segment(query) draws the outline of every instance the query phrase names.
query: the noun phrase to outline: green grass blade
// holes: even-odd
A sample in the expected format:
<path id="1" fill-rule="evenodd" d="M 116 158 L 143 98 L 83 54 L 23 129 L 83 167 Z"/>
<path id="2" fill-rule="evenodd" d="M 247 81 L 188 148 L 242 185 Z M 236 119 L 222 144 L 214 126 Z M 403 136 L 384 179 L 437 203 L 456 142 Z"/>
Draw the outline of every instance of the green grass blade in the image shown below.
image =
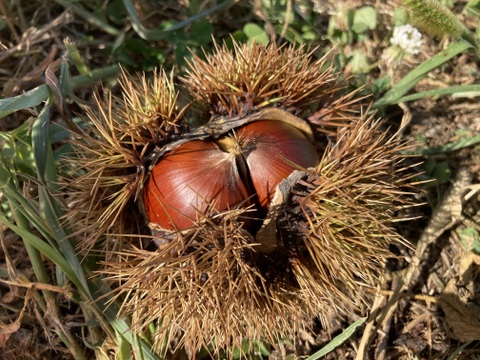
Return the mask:
<path id="1" fill-rule="evenodd" d="M 132 26 L 136 33 L 143 39 L 149 41 L 155 41 L 164 39 L 166 35 L 170 32 L 181 29 L 204 17 L 208 16 L 218 11 L 231 5 L 235 1 L 225 1 L 216 5 L 197 14 L 187 19 L 182 21 L 167 29 L 150 30 L 144 27 L 138 15 L 134 5 L 131 0 L 123 0 L 123 3 L 129 15 L 131 20 Z"/>
<path id="2" fill-rule="evenodd" d="M 79 2 L 75 1 L 61 0 L 53 0 L 57 3 L 66 8 L 70 9 L 77 15 L 85 20 L 89 23 L 101 29 L 105 32 L 109 34 L 114 36 L 118 36 L 121 32 L 121 31 L 115 28 L 99 17 L 94 15 L 80 7 L 74 4 Z"/>
<path id="3" fill-rule="evenodd" d="M 47 165 L 47 160 L 48 148 L 50 147 L 49 132 L 49 124 L 51 104 L 52 102 L 50 97 L 38 117 L 35 121 L 32 128 L 32 145 L 35 163 L 38 175 L 39 174 L 40 181 L 44 182 Z"/>
<path id="4" fill-rule="evenodd" d="M 107 285 L 99 282 L 93 282 L 92 280 L 91 285 L 92 292 L 97 296 L 93 303 L 96 307 L 105 317 L 118 334 L 119 334 L 131 344 L 137 359 L 158 360 L 162 359 L 151 351 L 151 344 L 147 343 L 145 340 L 140 338 L 138 334 L 134 333 L 131 329 L 125 318 L 118 317 L 119 309 L 116 302 L 109 303 L 110 298 L 109 293 L 110 290 Z"/>
<path id="5" fill-rule="evenodd" d="M 37 249 L 48 258 L 56 264 L 62 268 L 62 269 L 74 284 L 82 293 L 88 293 L 74 271 L 71 268 L 69 264 L 60 252 L 56 249 L 40 238 L 33 234 L 29 231 L 11 223 L 7 218 L 3 212 L 0 212 L 0 221 L 9 228 L 22 238 L 23 240 Z"/>
<path id="6" fill-rule="evenodd" d="M 38 105 L 45 101 L 48 97 L 50 93 L 49 89 L 46 85 L 42 85 L 22 94 L 10 98 L 0 99 L 0 118 L 4 117 L 16 111 L 21 110 L 26 108 L 30 108 Z"/>
<path id="7" fill-rule="evenodd" d="M 122 335 L 117 332 L 117 336 L 119 339 L 120 344 L 119 347 L 118 356 L 118 360 L 127 360 L 132 359 L 132 353 L 130 344 L 126 340 Z"/>
<path id="8" fill-rule="evenodd" d="M 7 199 L 11 202 L 12 206 L 23 214 L 28 220 L 41 234 L 46 240 L 48 240 L 51 246 L 55 246 L 55 241 L 53 240 L 54 234 L 50 228 L 44 224 L 43 220 L 33 206 L 32 202 L 25 199 L 22 193 L 11 183 L 9 183 L 1 190 Z M 3 166 L 1 160 L 0 162 L 0 168 L 4 167 Z"/>
<path id="9" fill-rule="evenodd" d="M 472 44 L 462 40 L 460 41 L 452 42 L 448 47 L 448 48 L 419 65 L 398 82 L 394 87 L 387 92 L 372 105 L 374 109 L 398 103 L 401 98 L 431 71 L 440 66 L 455 56 L 463 52 L 472 47 Z"/>
<path id="10" fill-rule="evenodd" d="M 63 227 L 61 218 L 64 214 L 51 194 L 57 190 L 56 187 L 57 180 L 56 175 L 57 171 L 49 136 L 50 132 L 50 109 L 53 98 L 49 98 L 44 108 L 33 125 L 32 132 L 32 144 L 39 183 L 39 204 L 41 213 L 46 223 L 53 231 L 60 250 L 81 282 L 85 290 L 88 292 L 88 285 L 83 268 L 76 253 L 74 244 L 69 235 L 68 229 Z"/>
<path id="11" fill-rule="evenodd" d="M 448 360 L 454 360 L 459 358 L 460 353 L 473 343 L 474 340 L 470 340 L 463 344 L 457 349 L 449 356 Z"/>
<path id="12" fill-rule="evenodd" d="M 428 97 L 451 95 L 455 94 L 456 95 L 460 94 L 466 97 L 468 97 L 470 92 L 472 96 L 476 96 L 480 95 L 480 85 L 476 84 L 470 85 L 463 85 L 453 86 L 446 88 L 435 89 L 416 93 L 402 97 L 397 101 L 398 103 L 412 101 Z"/>
<path id="13" fill-rule="evenodd" d="M 414 151 L 412 153 L 420 155 L 433 155 L 438 154 L 447 153 L 460 150 L 467 147 L 474 146 L 480 143 L 480 134 L 472 137 L 462 138 L 454 142 L 438 147 L 434 147 L 426 149 Z"/>
<path id="14" fill-rule="evenodd" d="M 69 57 L 71 58 L 74 65 L 78 72 L 82 75 L 86 75 L 91 73 L 90 69 L 88 67 L 85 63 L 78 49 L 73 42 L 67 41 L 64 42 L 64 43 L 68 53 Z"/>
<path id="15" fill-rule="evenodd" d="M 98 82 L 98 80 L 109 79 L 117 77 L 120 71 L 120 66 L 116 64 L 117 65 L 112 65 L 107 67 L 94 70 L 89 74 L 81 75 L 71 78 L 72 90 L 74 90 L 78 88 L 87 86 L 91 86 Z"/>
<path id="16" fill-rule="evenodd" d="M 316 360 L 323 356 L 327 355 L 329 353 L 339 346 L 349 338 L 355 331 L 355 330 L 365 322 L 367 318 L 360 318 L 352 324 L 339 335 L 337 336 L 325 346 L 314 354 L 307 358 L 307 360 Z"/>
<path id="17" fill-rule="evenodd" d="M 16 111 L 37 106 L 48 99 L 50 95 L 50 91 L 47 85 L 44 84 L 37 87 L 17 96 L 0 100 L 0 118 L 4 117 Z M 90 74 L 77 76 L 71 79 L 72 90 L 81 87 L 94 85 L 98 80 L 116 77 L 120 70 L 119 65 L 113 65 L 108 67 L 92 71 Z"/>
<path id="18" fill-rule="evenodd" d="M 159 360 L 160 358 L 152 353 L 148 344 L 132 332 L 126 320 L 118 317 L 118 307 L 113 303 L 109 305 L 106 304 L 107 300 L 98 300 L 99 297 L 107 294 L 108 290 L 104 284 L 97 285 L 90 279 L 88 289 L 77 275 L 77 273 L 61 252 L 53 246 L 27 230 L 12 223 L 4 213 L 0 211 L 0 221 L 21 237 L 28 244 L 35 248 L 60 267 L 65 274 L 85 298 L 91 301 L 99 311 L 99 316 L 105 316 L 110 325 L 128 341 L 136 351 L 139 358 L 144 358 L 150 360 Z M 31 224 L 33 219 L 29 216 L 32 210 L 19 206 L 17 197 L 21 195 L 15 193 L 12 183 L 7 181 L 11 175 L 2 165 L 0 160 L 0 189 L 9 200 L 13 200 L 18 205 L 13 205 L 23 216 L 25 214 Z M 35 222 L 42 221 L 34 218 L 34 227 L 43 228 Z M 24 204 L 29 206 L 28 201 Z M 83 271 L 78 274 L 83 274 Z"/>
<path id="19" fill-rule="evenodd" d="M 46 284 L 50 284 L 50 279 L 44 263 L 44 259 L 39 250 L 32 245 L 22 237 L 24 244 L 26 250 L 33 269 L 38 282 Z M 82 350 L 68 328 L 60 326 L 60 324 L 54 323 L 53 325 L 60 338 L 69 349 L 76 359 L 87 360 Z M 43 297 L 40 293 L 35 293 L 34 297 L 37 302 L 37 304 L 47 316 L 55 316 L 59 311 L 55 296 L 49 290 L 42 290 Z M 27 219 L 19 211 L 12 208 L 12 212 L 16 223 L 19 228 L 24 230 L 28 233 L 30 233 L 30 225 Z M 49 315 L 46 314 L 47 310 Z M 47 303 L 49 304 L 47 308 Z"/>

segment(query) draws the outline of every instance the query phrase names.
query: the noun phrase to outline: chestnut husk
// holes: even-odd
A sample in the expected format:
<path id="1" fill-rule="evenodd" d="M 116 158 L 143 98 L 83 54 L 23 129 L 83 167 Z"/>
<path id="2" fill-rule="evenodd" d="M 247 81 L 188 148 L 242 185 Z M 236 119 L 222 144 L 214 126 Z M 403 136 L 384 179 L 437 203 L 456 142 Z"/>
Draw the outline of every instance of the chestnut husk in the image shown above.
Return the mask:
<path id="1" fill-rule="evenodd" d="M 104 255 L 98 274 L 105 277 L 113 289 L 112 296 L 123 301 L 121 314 L 130 316 L 132 331 L 142 333 L 154 327 L 153 348 L 164 356 L 170 349 L 185 347 L 192 358 L 201 347 L 208 347 L 216 354 L 227 347 L 241 346 L 244 339 L 269 341 L 274 345 L 279 339 L 294 338 L 299 330 L 307 329 L 318 318 L 327 330 L 331 314 L 347 317 L 367 311 L 368 299 L 361 287 L 377 285 L 385 263 L 392 256 L 389 246 L 403 246 L 404 242 L 391 223 L 398 220 L 398 211 L 411 203 L 409 195 L 412 174 L 405 163 L 404 146 L 397 135 L 388 136 L 378 121 L 362 112 L 353 92 L 343 92 L 345 82 L 335 70 L 327 65 L 327 57 L 311 62 L 313 52 L 301 48 L 234 44 L 234 50 L 215 45 L 215 53 L 202 60 L 194 55 L 183 82 L 202 125 L 192 129 L 189 109 L 179 106 L 173 80 L 161 72 L 155 74 L 155 81 L 149 82 L 144 76 L 138 83 L 126 75 L 122 78 L 123 98 L 108 98 L 106 103 L 99 100 L 98 113 L 88 112 L 94 129 L 74 140 L 84 175 L 65 183 L 72 210 L 67 217 L 75 227 L 81 249 L 88 256 L 94 249 Z M 245 207 L 201 214 L 192 228 L 176 231 L 145 225 L 141 188 L 159 159 L 183 144 L 195 140 L 216 139 L 233 130 L 255 120 L 291 122 L 316 144 L 321 152 L 320 162 L 316 168 L 295 171 L 278 185 L 260 229 L 253 235 L 242 225 L 252 211 Z"/>

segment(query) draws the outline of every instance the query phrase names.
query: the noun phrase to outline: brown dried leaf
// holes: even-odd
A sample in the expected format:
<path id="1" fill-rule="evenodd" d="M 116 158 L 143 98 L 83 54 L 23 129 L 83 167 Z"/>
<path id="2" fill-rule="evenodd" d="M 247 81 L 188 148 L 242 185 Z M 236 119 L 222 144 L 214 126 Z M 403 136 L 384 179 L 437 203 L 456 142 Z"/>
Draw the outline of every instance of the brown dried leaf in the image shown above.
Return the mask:
<path id="1" fill-rule="evenodd" d="M 45 82 L 52 92 L 57 110 L 58 110 L 62 116 L 64 112 L 64 100 L 62 94 L 61 86 L 59 81 L 57 77 L 54 72 L 56 67 L 58 67 L 59 61 L 55 61 L 50 64 L 47 68 L 45 72 Z"/>
<path id="2" fill-rule="evenodd" d="M 12 323 L 7 325 L 5 324 L 0 324 L 0 349 L 5 347 L 6 343 L 12 334 L 18 331 L 20 327 L 20 321 L 17 320 Z"/>
<path id="3" fill-rule="evenodd" d="M 451 279 L 440 297 L 440 304 L 445 314 L 446 323 L 451 333 L 451 336 L 461 341 L 480 340 L 480 289 L 478 285 L 480 278 L 480 256 L 472 253 L 467 253 L 461 259 L 459 265 L 459 275 L 458 279 Z"/>

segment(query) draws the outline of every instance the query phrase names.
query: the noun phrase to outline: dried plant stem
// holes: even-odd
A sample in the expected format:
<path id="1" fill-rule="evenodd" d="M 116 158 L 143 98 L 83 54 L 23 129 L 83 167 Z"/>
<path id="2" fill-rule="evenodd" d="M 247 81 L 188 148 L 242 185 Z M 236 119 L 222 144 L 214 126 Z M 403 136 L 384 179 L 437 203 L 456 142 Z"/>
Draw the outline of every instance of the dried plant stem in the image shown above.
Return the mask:
<path id="1" fill-rule="evenodd" d="M 420 294 L 404 293 L 403 295 L 402 293 L 402 298 L 406 298 L 414 300 L 423 301 L 424 301 L 428 303 L 435 303 L 439 302 L 437 297 L 428 295 Z M 394 290 L 382 290 L 366 288 L 365 291 L 372 293 L 380 294 L 384 296 L 393 296 L 394 292 Z"/>
<path id="2" fill-rule="evenodd" d="M 285 21 L 283 25 L 282 29 L 280 33 L 280 37 L 283 38 L 284 38 L 288 28 L 290 24 L 289 22 L 290 16 L 292 13 L 292 0 L 287 0 L 286 8 Z"/>
<path id="3" fill-rule="evenodd" d="M 49 319 L 55 328 L 58 335 L 67 346 L 76 359 L 83 360 L 87 359 L 72 333 L 66 328 L 64 326 L 60 320 L 60 313 L 55 296 L 50 290 L 44 289 L 42 291 L 43 297 L 36 291 L 34 297 L 47 318 Z M 39 251 L 34 247 L 25 241 L 24 244 L 36 276 L 39 282 L 46 284 L 50 282 L 48 274 Z M 26 218 L 16 209 L 12 206 L 12 211 L 18 225 L 26 229 L 29 229 L 29 224 Z"/>
<path id="4" fill-rule="evenodd" d="M 261 0 L 255 0 L 253 10 L 254 10 L 254 14 L 260 18 L 264 23 L 268 34 L 272 43 L 277 41 L 277 37 L 276 32 L 274 27 L 273 25 L 268 18 L 263 9 L 264 5 L 263 5 Z"/>
<path id="5" fill-rule="evenodd" d="M 375 323 L 380 327 L 390 319 L 394 312 L 400 298 L 404 296 L 404 292 L 415 279 L 418 274 L 426 249 L 432 244 L 446 231 L 450 229 L 460 220 L 462 207 L 461 206 L 461 196 L 464 190 L 468 187 L 472 180 L 472 175 L 468 165 L 464 163 L 460 168 L 454 181 L 441 202 L 436 208 L 427 227 L 426 227 L 419 240 L 417 246 L 416 254 L 413 255 L 411 262 L 405 271 L 393 280 L 398 282 L 397 286 L 389 293 L 391 297 L 385 307 L 383 307 L 379 313 L 372 312 L 372 316 L 367 324 L 367 328 Z M 363 353 L 365 346 L 369 343 L 372 332 L 365 330 L 356 359 L 363 359 Z M 420 300 L 432 301 L 431 297 L 424 297 Z M 420 299 L 418 296 L 414 298 Z"/>
<path id="6" fill-rule="evenodd" d="M 359 345 L 356 356 L 355 360 L 360 360 L 364 359 L 365 349 L 366 349 L 370 339 L 370 335 L 375 329 L 375 325 L 373 320 L 369 319 L 366 323 L 362 338 Z M 385 296 L 380 296 L 380 283 L 375 290 L 377 295 L 374 300 L 372 307 L 372 313 L 377 309 L 382 308 L 384 304 Z"/>
<path id="7" fill-rule="evenodd" d="M 14 46 L 3 52 L 0 58 L 0 63 L 4 61 L 23 49 L 28 47 L 27 44 L 31 46 L 42 41 L 45 34 L 56 27 L 64 24 L 70 22 L 72 18 L 71 14 L 67 11 L 65 11 L 56 18 L 41 28 L 39 29 L 34 28 L 28 37 L 23 37 L 19 39 L 18 43 Z"/>
<path id="8" fill-rule="evenodd" d="M 8 25 L 8 26 L 16 41 L 18 43 L 22 40 L 16 29 L 13 18 L 10 13 L 9 9 L 3 1 L 0 1 L 0 11 L 4 16 L 5 21 Z"/>
<path id="9" fill-rule="evenodd" d="M 465 164 L 460 167 L 454 182 L 447 192 L 441 203 L 437 206 L 427 227 L 422 234 L 417 245 L 416 254 L 412 257 L 412 261 L 406 270 L 401 281 L 392 298 L 397 302 L 402 292 L 411 284 L 421 264 L 425 252 L 429 245 L 435 242 L 443 233 L 451 228 L 460 220 L 462 207 L 461 202 L 461 194 L 472 181 L 472 175 L 469 166 Z"/>
<path id="10" fill-rule="evenodd" d="M 68 290 L 66 288 L 48 284 L 38 282 L 22 281 L 11 281 L 3 279 L 0 279 L 0 283 L 13 286 L 22 287 L 29 289 L 47 290 L 48 291 L 64 294 L 68 294 Z"/>
<path id="11" fill-rule="evenodd" d="M 381 360 L 385 359 L 387 347 L 388 340 L 389 336 L 388 335 L 390 331 L 391 325 L 393 319 L 393 315 L 395 308 L 391 307 L 389 311 L 388 315 L 382 325 L 380 334 L 382 335 L 376 350 L 375 355 L 376 359 Z M 398 285 L 398 279 L 394 279 L 392 284 L 392 288 L 396 288 Z"/>

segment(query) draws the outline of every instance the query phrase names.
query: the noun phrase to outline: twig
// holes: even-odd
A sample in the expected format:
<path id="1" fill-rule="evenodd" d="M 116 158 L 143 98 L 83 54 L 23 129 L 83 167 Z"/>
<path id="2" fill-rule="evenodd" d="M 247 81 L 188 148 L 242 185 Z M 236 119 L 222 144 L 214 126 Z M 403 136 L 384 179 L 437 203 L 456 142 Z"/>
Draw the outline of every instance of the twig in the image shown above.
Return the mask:
<path id="1" fill-rule="evenodd" d="M 438 303 L 438 298 L 434 296 L 427 295 L 421 294 L 414 294 L 406 292 L 402 293 L 401 298 L 405 298 L 422 301 L 433 303 Z M 394 292 L 393 290 L 384 290 L 370 289 L 368 288 L 364 290 L 372 293 L 379 294 L 387 296 L 393 296 Z"/>
<path id="2" fill-rule="evenodd" d="M 0 1 L 0 11 L 4 16 L 5 21 L 8 25 L 8 26 L 16 41 L 16 42 L 20 42 L 20 37 L 17 31 L 13 20 L 9 10 L 5 3 L 2 1 Z"/>
<path id="3" fill-rule="evenodd" d="M 0 63 L 4 61 L 10 57 L 17 52 L 28 49 L 33 45 L 46 39 L 43 37 L 51 30 L 60 25 L 70 22 L 73 18 L 71 12 L 67 10 L 65 11 L 52 21 L 50 22 L 40 29 L 38 29 L 31 27 L 23 34 L 21 39 L 17 45 L 3 52 L 0 56 Z"/>
<path id="4" fill-rule="evenodd" d="M 382 335 L 379 345 L 376 350 L 376 359 L 381 360 L 385 359 L 388 340 L 388 334 L 389 334 L 395 308 L 393 307 L 391 308 L 390 308 L 384 321 L 381 325 Z M 392 284 L 392 288 L 396 287 L 398 283 L 398 279 L 394 279 L 393 283 Z"/>
<path id="5" fill-rule="evenodd" d="M 255 0 L 254 3 L 253 11 L 255 15 L 259 17 L 264 23 L 268 34 L 270 37 L 271 42 L 275 42 L 276 40 L 276 33 L 272 23 L 271 23 L 263 10 L 263 6 L 261 0 Z"/>
<path id="6" fill-rule="evenodd" d="M 71 290 L 67 289 L 68 288 L 56 286 L 44 283 L 25 281 L 13 281 L 2 279 L 0 277 L 0 283 L 13 286 L 22 287 L 29 289 L 47 290 L 52 292 L 61 293 L 65 295 L 66 297 L 70 297 L 71 293 Z"/>
<path id="7" fill-rule="evenodd" d="M 374 317 L 370 317 L 366 324 L 366 326 L 356 354 L 356 360 L 363 360 L 365 357 L 365 351 L 371 339 L 371 335 L 374 331 L 375 327 Z M 372 306 L 372 313 L 376 313 L 382 309 L 384 305 L 385 300 L 385 296 L 381 296 L 380 283 L 376 289 L 371 289 L 367 288 L 366 290 L 372 290 L 376 295 L 374 302 Z"/>
<path id="8" fill-rule="evenodd" d="M 414 279 L 415 274 L 417 274 L 425 252 L 429 245 L 433 243 L 446 231 L 454 226 L 461 217 L 462 206 L 461 201 L 461 196 L 472 180 L 472 176 L 468 165 L 463 165 L 459 170 L 454 182 L 447 192 L 443 200 L 437 207 L 434 212 L 429 224 L 422 234 L 417 245 L 417 249 L 416 254 L 412 257 L 412 261 L 402 275 L 398 275 L 393 279 L 394 289 L 393 291 L 375 289 L 376 294 L 390 296 L 390 298 L 385 307 L 380 308 L 383 298 L 377 297 L 374 304 L 371 317 L 366 327 L 357 352 L 356 360 L 361 360 L 364 358 L 365 350 L 370 342 L 375 323 L 378 327 L 382 327 L 384 332 L 388 332 L 390 321 L 400 298 L 405 297 L 436 303 L 438 298 L 426 295 L 416 295 L 405 293 L 405 291 Z M 387 337 L 384 337 L 381 341 L 380 348 L 386 343 Z M 379 358 L 383 358 L 384 354 L 381 350 L 377 355 Z"/>
<path id="9" fill-rule="evenodd" d="M 403 293 L 412 282 L 420 267 L 425 252 L 429 245 L 433 243 L 446 231 L 453 227 L 461 217 L 461 212 L 462 208 L 461 201 L 461 196 L 466 187 L 471 183 L 472 175 L 468 165 L 464 164 L 460 168 L 454 181 L 441 203 L 437 206 L 427 227 L 422 234 L 417 245 L 416 254 L 412 257 L 412 261 L 403 274 L 403 276 L 399 275 L 399 283 L 394 292 L 385 309 L 379 316 L 378 321 L 382 323 L 390 308 L 396 306 Z"/>
<path id="10" fill-rule="evenodd" d="M 286 7 L 286 11 L 284 19 L 285 22 L 284 23 L 282 29 L 280 33 L 280 38 L 284 38 L 289 25 L 289 19 L 291 15 L 292 11 L 292 0 L 287 0 Z"/>

